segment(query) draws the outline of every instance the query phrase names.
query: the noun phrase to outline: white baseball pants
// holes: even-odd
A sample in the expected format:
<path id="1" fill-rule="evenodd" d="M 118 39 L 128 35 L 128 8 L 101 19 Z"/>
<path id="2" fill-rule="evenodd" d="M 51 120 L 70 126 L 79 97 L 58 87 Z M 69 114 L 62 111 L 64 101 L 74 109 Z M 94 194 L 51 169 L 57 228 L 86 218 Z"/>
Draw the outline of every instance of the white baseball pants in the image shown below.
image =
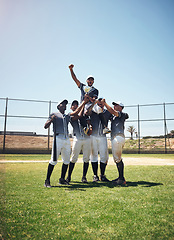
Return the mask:
<path id="1" fill-rule="evenodd" d="M 113 158 L 115 163 L 119 163 L 120 162 L 122 158 L 121 159 L 122 152 L 125 142 L 125 138 L 121 136 L 116 136 L 113 140 L 112 138 L 111 144 L 112 142 L 112 150 Z"/>
<path id="2" fill-rule="evenodd" d="M 73 140 L 72 152 L 71 161 L 72 163 L 76 163 L 78 159 L 79 153 L 80 155 L 81 149 L 83 152 L 83 162 L 88 163 L 90 158 L 91 148 L 91 143 L 90 138 L 82 139 L 77 139 L 75 136 Z"/>
<path id="3" fill-rule="evenodd" d="M 71 147 L 70 140 L 69 138 L 65 139 L 59 138 L 57 135 L 56 138 L 56 145 L 57 155 L 57 159 L 59 158 L 60 152 L 61 154 L 62 160 L 65 165 L 66 163 L 66 165 L 70 163 L 70 159 Z M 53 161 L 53 152 L 54 146 L 54 142 L 53 140 L 53 145 L 52 149 L 51 160 L 48 162 L 52 165 L 56 165 L 57 163 L 57 161 Z"/>
<path id="4" fill-rule="evenodd" d="M 100 154 L 100 162 L 105 163 L 109 162 L 108 161 L 108 154 L 107 139 L 106 137 L 102 137 L 90 136 L 91 140 L 91 154 L 90 158 L 91 162 L 98 162 L 98 154 Z"/>

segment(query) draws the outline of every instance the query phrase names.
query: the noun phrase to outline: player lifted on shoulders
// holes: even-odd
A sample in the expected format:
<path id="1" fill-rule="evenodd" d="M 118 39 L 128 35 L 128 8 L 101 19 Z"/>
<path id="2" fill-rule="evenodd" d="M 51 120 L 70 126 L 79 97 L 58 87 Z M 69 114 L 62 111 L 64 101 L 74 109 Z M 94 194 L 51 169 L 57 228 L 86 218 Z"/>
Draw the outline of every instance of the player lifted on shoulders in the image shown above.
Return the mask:
<path id="1" fill-rule="evenodd" d="M 78 87 L 81 91 L 81 101 L 83 101 L 85 94 L 88 94 L 91 100 L 85 106 L 84 111 L 86 111 L 91 106 L 94 100 L 98 98 L 99 93 L 98 89 L 97 89 L 93 86 L 94 82 L 94 77 L 91 75 L 88 76 L 86 81 L 87 83 L 87 85 L 84 84 L 79 81 L 76 76 L 73 70 L 74 66 L 72 63 L 71 65 L 69 65 L 70 72 L 73 79 Z M 107 127 L 103 121 L 103 117 L 101 113 L 100 116 L 100 118 L 104 127 L 103 132 L 105 134 L 109 133 L 110 131 Z M 92 100 L 93 98 L 93 101 Z M 90 126 L 89 127 L 90 129 Z"/>

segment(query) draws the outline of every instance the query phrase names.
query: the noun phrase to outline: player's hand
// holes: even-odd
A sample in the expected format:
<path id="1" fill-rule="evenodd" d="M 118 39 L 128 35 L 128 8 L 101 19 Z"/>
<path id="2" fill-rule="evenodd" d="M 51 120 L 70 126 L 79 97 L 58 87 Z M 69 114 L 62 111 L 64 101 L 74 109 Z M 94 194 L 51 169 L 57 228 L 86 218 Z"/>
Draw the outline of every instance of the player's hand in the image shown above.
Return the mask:
<path id="1" fill-rule="evenodd" d="M 107 102 L 105 100 L 104 97 L 101 101 L 103 104 Z"/>
<path id="2" fill-rule="evenodd" d="M 86 103 L 89 102 L 90 98 L 88 94 L 85 94 L 84 99 L 84 100 Z"/>
<path id="3" fill-rule="evenodd" d="M 74 65 L 72 64 L 70 64 L 69 67 L 70 70 L 73 69 Z"/>

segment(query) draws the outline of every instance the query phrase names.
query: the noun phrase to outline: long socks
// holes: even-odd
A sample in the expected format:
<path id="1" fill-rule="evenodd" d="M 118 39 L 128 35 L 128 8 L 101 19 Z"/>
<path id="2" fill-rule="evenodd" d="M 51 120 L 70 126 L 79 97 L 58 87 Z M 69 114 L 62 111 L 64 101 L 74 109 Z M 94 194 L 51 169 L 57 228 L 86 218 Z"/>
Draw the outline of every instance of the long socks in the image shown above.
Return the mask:
<path id="1" fill-rule="evenodd" d="M 122 160 L 118 163 L 116 163 L 119 175 L 119 177 L 120 179 L 124 179 L 124 164 Z"/>
<path id="2" fill-rule="evenodd" d="M 51 175 L 54 168 L 54 165 L 51 165 L 49 162 L 47 173 L 47 180 L 50 180 Z"/>
<path id="3" fill-rule="evenodd" d="M 101 175 L 103 176 L 105 173 L 106 166 L 107 164 L 100 162 L 100 167 Z"/>
<path id="4" fill-rule="evenodd" d="M 91 165 L 92 163 L 92 167 L 94 175 L 98 176 L 97 175 L 98 171 L 98 162 L 92 162 Z"/>
<path id="5" fill-rule="evenodd" d="M 61 178 L 65 179 L 66 171 L 67 173 L 68 164 L 64 164 L 64 162 L 62 165 Z"/>

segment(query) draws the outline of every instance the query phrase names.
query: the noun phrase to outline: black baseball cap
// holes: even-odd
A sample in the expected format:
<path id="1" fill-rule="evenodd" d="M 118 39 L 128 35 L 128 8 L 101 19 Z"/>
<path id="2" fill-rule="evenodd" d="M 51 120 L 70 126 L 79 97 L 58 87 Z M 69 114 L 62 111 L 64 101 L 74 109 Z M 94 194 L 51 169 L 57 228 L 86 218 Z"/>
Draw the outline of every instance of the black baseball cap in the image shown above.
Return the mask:
<path id="1" fill-rule="evenodd" d="M 57 107 L 58 108 L 60 104 L 61 104 L 65 103 L 67 106 L 68 102 L 65 98 L 63 101 L 58 102 Z"/>
<path id="2" fill-rule="evenodd" d="M 75 104 L 79 105 L 79 102 L 76 100 L 74 100 L 71 105 L 71 106 Z"/>

